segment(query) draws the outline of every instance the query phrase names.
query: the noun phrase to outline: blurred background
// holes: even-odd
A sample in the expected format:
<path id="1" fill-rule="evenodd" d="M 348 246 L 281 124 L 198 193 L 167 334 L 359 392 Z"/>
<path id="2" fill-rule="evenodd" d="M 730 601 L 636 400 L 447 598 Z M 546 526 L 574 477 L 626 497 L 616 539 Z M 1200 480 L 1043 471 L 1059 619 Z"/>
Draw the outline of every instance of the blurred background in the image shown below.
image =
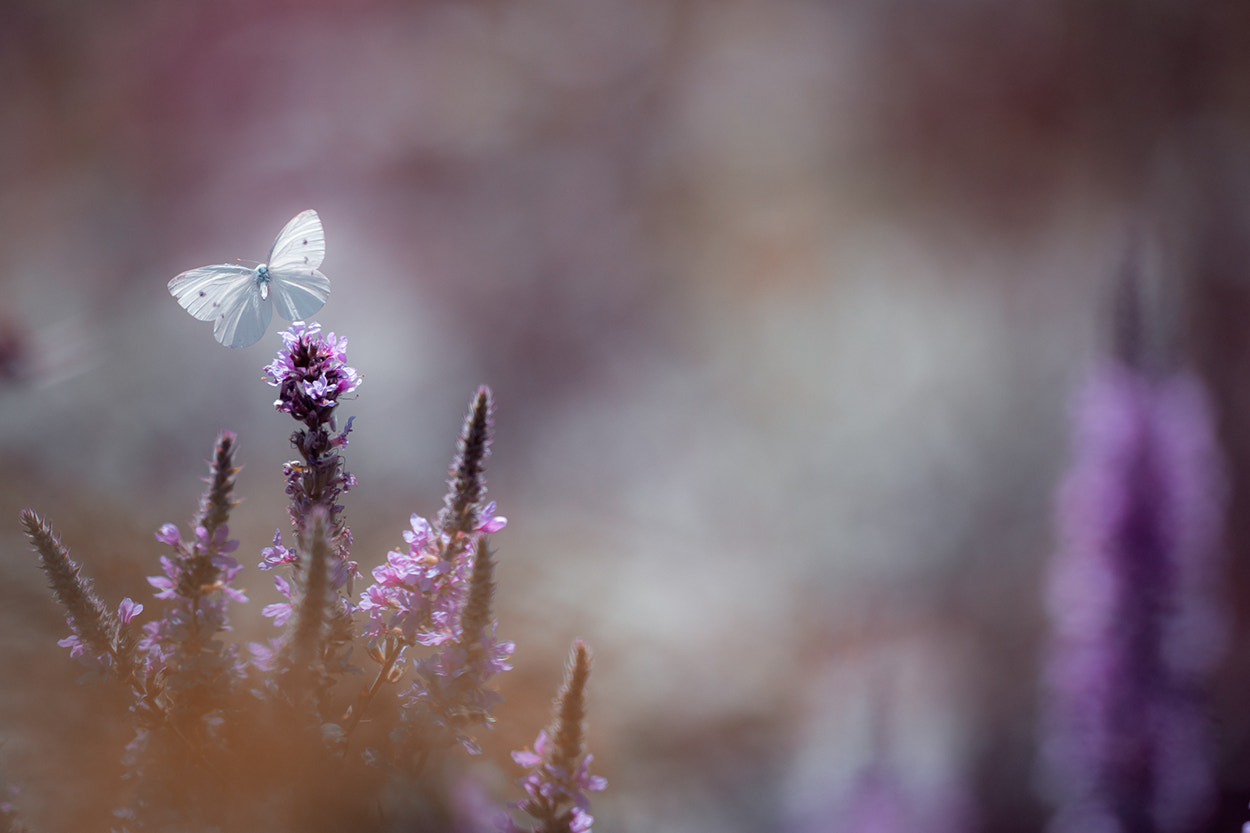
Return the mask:
<path id="1" fill-rule="evenodd" d="M 436 514 L 461 417 L 477 384 L 491 385 L 499 403 L 490 490 L 510 525 L 496 537 L 501 635 L 519 644 L 491 748 L 505 793 L 514 772 L 502 751 L 527 745 L 544 723 L 570 640 L 581 636 L 596 650 L 589 743 L 610 786 L 593 804 L 601 830 L 694 832 L 840 829 L 865 775 L 888 766 L 912 830 L 1039 831 L 1049 812 L 1037 785 L 1038 677 L 1046 630 L 1040 590 L 1055 543 L 1053 497 L 1067 458 L 1071 395 L 1108 342 L 1107 300 L 1135 229 L 1158 248 L 1188 352 L 1210 389 L 1228 465 L 1225 567 L 1231 635 L 1211 701 L 1221 798 L 1210 830 L 1233 830 L 1250 816 L 1250 643 L 1250 338 L 1250 6 L 1235 0 L 841 0 L 538 0 L 431 2 L 78 3 L 8 0 L 0 4 L 0 431 L 0 647 L 2 763 L 36 821 L 59 819 L 47 787 L 117 753 L 90 724 L 99 691 L 72 686 L 77 672 L 53 644 L 66 630 L 16 524 L 20 507 L 46 512 L 107 599 L 147 595 L 159 524 L 191 517 L 217 431 L 237 431 L 244 466 L 232 528 L 255 602 L 277 600 L 258 553 L 287 522 L 281 470 L 292 428 L 260 377 L 281 341 L 225 350 L 168 295 L 168 278 L 193 266 L 265 257 L 274 235 L 300 209 L 317 208 L 326 229 L 332 296 L 316 320 L 350 339 L 349 360 L 364 375 L 346 464 L 360 481 L 345 503 L 363 569 L 400 546 L 410 513 Z M 268 635 L 257 603 L 237 624 L 241 639 Z"/>

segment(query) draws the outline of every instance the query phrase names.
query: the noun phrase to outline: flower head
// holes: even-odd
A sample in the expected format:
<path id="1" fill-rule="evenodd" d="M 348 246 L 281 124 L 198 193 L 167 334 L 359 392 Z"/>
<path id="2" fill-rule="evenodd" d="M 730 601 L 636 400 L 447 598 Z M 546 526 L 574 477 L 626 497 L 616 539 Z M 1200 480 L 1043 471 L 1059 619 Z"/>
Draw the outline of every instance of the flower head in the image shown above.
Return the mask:
<path id="1" fill-rule="evenodd" d="M 281 336 L 284 344 L 273 363 L 265 368 L 265 380 L 279 389 L 279 397 L 274 404 L 277 410 L 288 413 L 312 429 L 330 424 L 333 410 L 339 399 L 354 392 L 362 381 L 356 370 L 346 364 L 347 338 L 337 338 L 333 332 L 322 338 L 319 323 L 294 322 Z"/>

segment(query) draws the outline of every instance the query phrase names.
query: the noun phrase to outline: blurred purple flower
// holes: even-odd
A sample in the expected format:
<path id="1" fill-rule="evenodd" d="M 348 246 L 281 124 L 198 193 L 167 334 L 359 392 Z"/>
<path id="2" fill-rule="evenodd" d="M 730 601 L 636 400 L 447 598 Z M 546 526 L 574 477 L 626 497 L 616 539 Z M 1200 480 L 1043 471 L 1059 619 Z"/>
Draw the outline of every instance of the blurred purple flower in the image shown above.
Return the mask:
<path id="1" fill-rule="evenodd" d="M 112 666 L 112 654 L 107 652 L 98 654 L 91 652 L 78 634 L 75 633 L 68 637 L 58 640 L 57 644 L 61 647 L 69 648 L 71 657 L 91 670 L 102 671 Z M 127 597 L 119 603 L 117 614 L 117 620 L 123 626 L 128 624 L 139 614 L 143 611 L 144 606 Z M 71 615 L 67 620 L 73 629 L 74 619 Z"/>
<path id="2" fill-rule="evenodd" d="M 589 774 L 589 767 L 593 757 L 585 751 L 586 688 L 591 664 L 590 652 L 582 642 L 576 640 L 566 668 L 565 678 L 555 701 L 555 709 L 551 724 L 537 735 L 533 750 L 513 751 L 512 756 L 517 765 L 532 770 L 517 782 L 529 797 L 511 805 L 528 814 L 536 823 L 532 833 L 584 833 L 591 830 L 593 818 L 589 812 L 589 798 L 585 793 L 605 790 L 607 779 Z M 526 830 L 507 817 L 501 825 L 507 833 L 519 833 Z"/>
<path id="3" fill-rule="evenodd" d="M 137 603 L 128 597 L 125 597 L 119 605 L 118 610 L 118 614 L 119 618 L 123 624 L 128 623 L 136 616 L 142 612 L 144 607 L 141 603 Z"/>
<path id="4" fill-rule="evenodd" d="M 246 594 L 231 585 L 243 566 L 229 554 L 238 548 L 238 541 L 229 539 L 227 525 L 218 526 L 211 539 L 205 526 L 197 526 L 194 540 L 189 544 L 183 543 L 174 524 L 164 524 L 156 534 L 157 540 L 173 548 L 175 554 L 159 556 L 163 575 L 148 577 L 148 581 L 156 591 L 155 598 L 172 601 L 163 617 L 143 626 L 144 636 L 138 647 L 159 665 L 166 663 L 177 653 L 184 654 L 187 663 L 203 666 L 208 653 L 218 654 L 208 648 L 217 633 L 230 629 L 227 602 L 246 603 Z M 236 673 L 233 650 L 220 651 L 219 658 L 223 663 L 218 672 Z M 119 610 L 124 622 L 133 612 Z"/>
<path id="5" fill-rule="evenodd" d="M 1200 383 L 1185 372 L 1156 377 L 1119 361 L 1102 367 L 1092 376 L 1078 404 L 1074 462 L 1064 482 L 1059 502 L 1060 548 L 1052 570 L 1047 601 L 1054 636 L 1046 679 L 1048 694 L 1043 755 L 1057 812 L 1050 829 L 1056 833 L 1096 830 L 1180 832 L 1195 829 L 1212 807 L 1213 786 L 1202 712 L 1202 678 L 1217 657 L 1224 637 L 1213 588 L 1219 491 L 1211 420 Z"/>
<path id="6" fill-rule="evenodd" d="M 594 755 L 585 754 L 573 768 L 555 761 L 555 750 L 546 730 L 541 730 L 536 740 L 533 751 L 519 750 L 511 753 L 513 759 L 519 766 L 533 770 L 519 782 L 532 799 L 544 799 L 554 804 L 563 802 L 572 803 L 585 814 L 590 802 L 585 792 L 603 791 L 608 783 L 602 776 L 591 776 L 588 769 Z"/>
<path id="7" fill-rule="evenodd" d="M 266 605 L 262 610 L 262 615 L 267 618 L 272 618 L 274 626 L 281 627 L 288 621 L 293 611 L 291 603 L 294 590 L 289 580 L 281 576 L 274 576 L 275 589 L 288 601 Z"/>

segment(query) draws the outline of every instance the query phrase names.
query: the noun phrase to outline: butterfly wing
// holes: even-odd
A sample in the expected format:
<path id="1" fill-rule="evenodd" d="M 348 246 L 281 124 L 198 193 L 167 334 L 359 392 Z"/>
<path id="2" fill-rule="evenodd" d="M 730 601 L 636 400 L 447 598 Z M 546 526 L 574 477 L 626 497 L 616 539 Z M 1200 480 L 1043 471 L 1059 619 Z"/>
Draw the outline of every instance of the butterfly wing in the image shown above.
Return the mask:
<path id="1" fill-rule="evenodd" d="M 277 236 L 267 264 L 273 301 L 279 315 L 289 320 L 303 320 L 316 313 L 324 304 L 330 292 L 330 281 L 318 269 L 325 255 L 324 231 L 317 212 L 311 209 L 300 213 L 289 222 Z"/>
<path id="2" fill-rule="evenodd" d="M 234 348 L 245 347 L 256 343 L 264 334 L 270 322 L 273 306 L 269 298 L 263 297 L 258 284 L 253 280 L 247 283 L 234 283 L 224 291 L 217 309 L 219 313 L 214 320 L 214 336 L 223 345 Z"/>
<path id="3" fill-rule="evenodd" d="M 214 321 L 214 335 L 221 344 L 232 347 L 242 347 L 255 343 L 263 334 L 272 316 L 272 306 L 269 300 L 262 297 L 256 270 L 235 264 L 221 264 L 190 270 L 177 276 L 168 283 L 169 290 L 182 307 L 199 320 Z"/>
<path id="4" fill-rule="evenodd" d="M 270 268 L 287 266 L 304 265 L 312 269 L 319 268 L 325 255 L 325 240 L 323 228 L 316 210 L 309 209 L 300 213 L 290 220 L 278 234 L 271 250 L 268 264 Z"/>
<path id="5" fill-rule="evenodd" d="M 306 268 L 298 269 L 291 268 L 275 269 L 270 267 L 270 290 L 274 306 L 283 318 L 293 321 L 307 319 L 320 310 L 329 296 L 330 286 L 328 278 L 318 270 Z"/>
<path id="6" fill-rule="evenodd" d="M 219 316 L 223 298 L 236 287 L 254 284 L 257 276 L 255 270 L 236 264 L 222 264 L 189 270 L 178 275 L 167 283 L 169 290 L 181 306 L 199 320 L 214 320 Z"/>

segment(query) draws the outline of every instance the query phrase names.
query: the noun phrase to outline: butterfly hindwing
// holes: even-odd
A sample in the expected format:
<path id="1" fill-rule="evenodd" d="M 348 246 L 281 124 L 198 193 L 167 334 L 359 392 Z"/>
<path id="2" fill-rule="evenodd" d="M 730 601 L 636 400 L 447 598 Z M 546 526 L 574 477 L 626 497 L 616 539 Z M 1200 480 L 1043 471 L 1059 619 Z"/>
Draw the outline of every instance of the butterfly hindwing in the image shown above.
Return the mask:
<path id="1" fill-rule="evenodd" d="M 253 285 L 236 284 L 225 293 L 219 306 L 219 314 L 214 320 L 214 336 L 223 345 L 234 348 L 245 347 L 255 343 L 264 335 L 272 316 L 272 304 Z"/>
<path id="2" fill-rule="evenodd" d="M 307 319 L 319 311 L 329 297 L 330 285 L 328 278 L 316 269 L 307 268 L 299 269 L 287 268 L 276 270 L 270 267 L 270 296 L 279 315 L 288 320 L 294 321 Z"/>

